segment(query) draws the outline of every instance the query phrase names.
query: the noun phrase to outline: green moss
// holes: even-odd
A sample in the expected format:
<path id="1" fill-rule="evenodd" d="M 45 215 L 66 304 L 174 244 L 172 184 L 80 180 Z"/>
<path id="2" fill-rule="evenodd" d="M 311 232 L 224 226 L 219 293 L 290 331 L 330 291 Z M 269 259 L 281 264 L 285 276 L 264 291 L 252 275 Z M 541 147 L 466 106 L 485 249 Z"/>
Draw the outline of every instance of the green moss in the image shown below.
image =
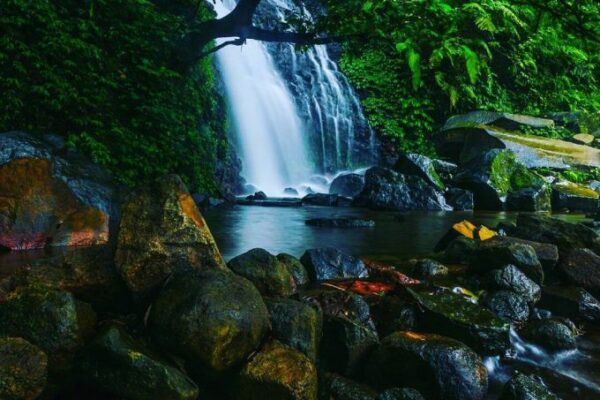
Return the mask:
<path id="1" fill-rule="evenodd" d="M 497 153 L 492 161 L 490 168 L 490 180 L 493 185 L 500 194 L 505 195 L 508 193 L 511 188 L 511 177 L 517 165 L 516 156 L 510 151 L 503 151 Z"/>
<path id="2" fill-rule="evenodd" d="M 517 164 L 515 169 L 510 179 L 511 187 L 512 190 L 516 191 L 527 188 L 534 188 L 538 189 L 543 187 L 545 184 L 545 182 L 541 176 L 525 167 L 525 166 L 521 164 Z"/>
<path id="3" fill-rule="evenodd" d="M 584 186 L 571 182 L 565 181 L 561 181 L 554 185 L 554 189 L 564 194 L 581 197 L 596 199 L 600 198 L 599 194 L 591 188 Z"/>

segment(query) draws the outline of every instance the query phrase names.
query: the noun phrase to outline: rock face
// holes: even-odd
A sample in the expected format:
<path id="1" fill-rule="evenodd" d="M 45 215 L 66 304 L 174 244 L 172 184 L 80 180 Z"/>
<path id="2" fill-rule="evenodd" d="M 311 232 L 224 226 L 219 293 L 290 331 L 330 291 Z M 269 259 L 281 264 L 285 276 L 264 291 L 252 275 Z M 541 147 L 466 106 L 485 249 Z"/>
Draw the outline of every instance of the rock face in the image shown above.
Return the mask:
<path id="1" fill-rule="evenodd" d="M 335 178 L 332 182 L 329 190 L 329 194 L 333 194 L 342 196 L 352 198 L 359 194 L 363 190 L 364 184 L 364 176 L 357 174 L 344 174 Z"/>
<path id="2" fill-rule="evenodd" d="M 553 185 L 552 198 L 552 205 L 553 209 L 561 211 L 566 210 L 582 212 L 588 212 L 592 213 L 598 211 L 598 208 L 600 196 L 596 191 L 588 187 L 565 181 L 561 181 Z"/>
<path id="3" fill-rule="evenodd" d="M 600 302 L 584 289 L 573 287 L 545 287 L 542 291 L 542 296 L 539 306 L 550 310 L 556 314 L 577 320 L 600 321 Z"/>
<path id="4" fill-rule="evenodd" d="M 90 334 L 95 324 L 95 315 L 87 303 L 78 302 L 69 292 L 31 288 L 22 288 L 10 294 L 5 302 L 0 303 L 0 336 L 12 336 L 21 337 L 41 348 L 48 356 L 50 361 L 49 365 L 50 371 L 64 371 L 70 367 L 74 353 L 82 347 L 85 340 Z"/>
<path id="5" fill-rule="evenodd" d="M 108 241 L 110 219 L 116 220 L 119 211 L 112 200 L 114 195 L 108 174 L 95 165 L 81 162 L 77 157 L 65 158 L 59 157 L 55 148 L 49 143 L 23 132 L 10 132 L 0 134 L 0 245 L 15 250 L 25 250 L 53 246 L 85 246 L 103 244 Z"/>
<path id="6" fill-rule="evenodd" d="M 225 268 L 224 262 L 209 230 L 195 203 L 180 178 L 174 175 L 170 175 L 156 181 L 154 185 L 143 189 L 123 205 L 123 212 L 118 241 L 116 260 L 117 267 L 130 290 L 135 294 L 143 295 L 160 286 L 169 275 L 181 269 L 214 268 Z"/>
<path id="7" fill-rule="evenodd" d="M 332 207 L 340 205 L 340 197 L 336 194 L 311 193 L 302 198 L 302 203 L 305 204 L 321 206 L 328 206 Z"/>
<path id="8" fill-rule="evenodd" d="M 547 319 L 530 321 L 521 332 L 522 336 L 529 341 L 547 348 L 551 350 L 560 350 L 573 349 L 577 346 L 576 342 L 577 334 L 571 322 L 554 318 L 552 319 Z"/>
<path id="9" fill-rule="evenodd" d="M 178 370 L 164 362 L 150 352 L 119 328 L 115 326 L 110 326 L 105 329 L 87 346 L 78 363 L 78 374 L 80 381 L 104 393 L 134 400 L 143 400 L 151 398 L 186 400 L 196 399 L 198 395 L 198 389 L 195 383 Z"/>
<path id="10" fill-rule="evenodd" d="M 295 283 L 292 275 L 285 264 L 281 263 L 276 257 L 272 255 L 264 249 L 254 249 L 232 259 L 228 264 L 229 268 L 237 274 L 242 276 L 251 281 L 264 296 L 281 296 L 286 297 L 292 294 L 295 289 Z"/>
<path id="11" fill-rule="evenodd" d="M 595 296 L 600 296 L 600 256 L 588 249 L 581 248 L 572 250 L 559 264 L 559 268 L 568 278 L 572 283 L 589 291 Z"/>
<path id="12" fill-rule="evenodd" d="M 368 272 L 364 263 L 359 259 L 355 257 L 347 255 L 334 248 L 327 248 L 311 249 L 306 251 L 300 260 L 307 270 L 312 281 L 319 281 L 331 279 L 348 278 L 363 278 L 368 276 Z"/>
<path id="13" fill-rule="evenodd" d="M 0 398 L 10 400 L 14 399 L 23 400 L 33 400 L 38 398 L 41 394 L 46 384 L 47 376 L 47 365 L 48 361 L 45 353 L 35 346 L 21 338 L 9 337 L 2 337 L 0 340 Z"/>
<path id="14" fill-rule="evenodd" d="M 317 391 L 318 381 L 316 367 L 304 354 L 274 341 L 266 346 L 243 368 L 240 374 L 236 399 L 245 400 L 279 399 L 302 400 L 317 400 Z"/>
<path id="15" fill-rule="evenodd" d="M 428 398 L 458 399 L 465 400 L 471 399 L 476 400 L 483 399 L 487 392 L 488 382 L 487 371 L 478 355 L 465 345 L 455 340 L 432 334 L 425 334 L 406 331 L 394 333 L 384 339 L 369 359 L 366 369 L 367 380 L 376 387 L 382 389 L 399 386 L 411 386 L 423 393 Z"/>
<path id="16" fill-rule="evenodd" d="M 356 198 L 354 204 L 358 206 L 365 206 L 377 210 L 405 211 L 412 210 L 426 210 L 431 211 L 450 210 L 442 193 L 417 175 L 404 175 L 389 169 L 378 167 L 373 167 L 366 172 L 365 179 L 365 186 L 363 190 Z"/>
<path id="17" fill-rule="evenodd" d="M 501 400 L 560 400 L 560 398 L 549 391 L 547 388 L 532 377 L 525 375 L 521 373 L 517 373 L 506 385 L 502 394 Z"/>
<path id="18" fill-rule="evenodd" d="M 149 323 L 150 332 L 155 341 L 165 349 L 179 355 L 185 359 L 189 370 L 194 376 L 209 379 L 215 378 L 242 362 L 248 355 L 256 349 L 267 331 L 269 324 L 268 311 L 258 291 L 249 281 L 230 272 L 219 269 L 206 269 L 179 274 L 161 291 L 152 307 Z"/>
<path id="19" fill-rule="evenodd" d="M 436 172 L 433 160 L 423 155 L 412 153 L 407 153 L 399 155 L 400 156 L 393 169 L 402 174 L 409 175 L 415 175 L 420 177 L 439 190 L 444 191 L 445 186 L 437 172 Z"/>

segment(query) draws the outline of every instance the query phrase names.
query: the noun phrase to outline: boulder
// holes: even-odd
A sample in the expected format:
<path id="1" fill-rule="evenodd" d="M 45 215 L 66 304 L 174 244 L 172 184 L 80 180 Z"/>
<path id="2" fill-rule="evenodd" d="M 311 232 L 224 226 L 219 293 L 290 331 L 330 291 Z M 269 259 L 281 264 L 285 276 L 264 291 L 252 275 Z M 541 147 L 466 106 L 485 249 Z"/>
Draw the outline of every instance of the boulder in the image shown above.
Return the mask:
<path id="1" fill-rule="evenodd" d="M 396 331 L 413 330 L 416 324 L 417 314 L 414 304 L 398 296 L 387 295 L 385 296 L 369 296 L 368 300 L 372 318 L 375 324 L 379 337 L 385 337 Z"/>
<path id="2" fill-rule="evenodd" d="M 566 181 L 559 181 L 552 186 L 552 208 L 557 211 L 568 210 L 574 212 L 581 212 L 594 213 L 598 211 L 598 206 L 600 197 L 599 193 L 589 187 Z"/>
<path id="3" fill-rule="evenodd" d="M 412 388 L 392 388 L 384 391 L 378 396 L 377 400 L 425 400 L 425 398 L 416 390 Z"/>
<path id="4" fill-rule="evenodd" d="M 438 242 L 433 251 L 442 251 L 446 249 L 451 241 L 458 237 L 464 237 L 470 239 L 475 245 L 480 241 L 485 241 L 497 236 L 497 232 L 490 229 L 483 225 L 477 226 L 467 220 L 462 221 L 454 224 Z"/>
<path id="5" fill-rule="evenodd" d="M 267 309 L 257 289 L 246 279 L 227 271 L 219 269 L 204 269 L 179 274 L 172 279 L 160 293 L 152 306 L 148 324 L 150 332 L 155 342 L 163 349 L 183 357 L 186 361 L 187 369 L 196 377 L 201 376 L 204 380 L 217 378 L 234 367 L 240 365 L 259 345 L 269 327 L 269 318 Z"/>
<path id="6" fill-rule="evenodd" d="M 343 174 L 338 176 L 333 180 L 329 189 L 329 194 L 339 195 L 342 196 L 352 198 L 359 194 L 363 190 L 364 184 L 364 176 L 362 175 L 352 173 L 350 174 Z"/>
<path id="7" fill-rule="evenodd" d="M 488 273 L 484 280 L 487 287 L 492 290 L 499 291 L 497 290 L 504 291 L 506 290 L 511 291 L 521 296 L 531 305 L 540 300 L 541 296 L 541 289 L 539 285 L 529 278 L 515 266 L 509 264 L 499 269 L 493 270 Z"/>
<path id="8" fill-rule="evenodd" d="M 429 279 L 438 276 L 446 276 L 448 273 L 448 268 L 440 262 L 430 259 L 423 259 L 417 261 L 413 269 L 412 273 L 416 278 L 423 279 Z"/>
<path id="9" fill-rule="evenodd" d="M 332 228 L 370 228 L 375 226 L 375 221 L 369 219 L 353 218 L 316 218 L 312 219 L 305 220 L 305 224 L 311 226 L 323 227 Z"/>
<path id="10" fill-rule="evenodd" d="M 299 196 L 299 192 L 294 188 L 285 188 L 283 193 L 287 196 L 292 196 L 297 197 Z"/>
<path id="11" fill-rule="evenodd" d="M 167 363 L 147 349 L 143 344 L 136 341 L 119 327 L 115 326 L 108 326 L 87 346 L 78 360 L 77 376 L 79 382 L 102 393 L 133 400 L 144 400 L 152 398 L 187 400 L 195 400 L 198 396 L 198 388 L 194 382 L 177 369 Z"/>
<path id="12" fill-rule="evenodd" d="M 348 278 L 361 278 L 368 277 L 368 271 L 363 261 L 355 257 L 345 254 L 334 248 L 329 247 L 325 248 L 311 249 L 306 251 L 300 260 L 308 272 L 312 281 L 319 281 L 331 279 Z"/>
<path id="13" fill-rule="evenodd" d="M 434 161 L 423 155 L 412 153 L 405 153 L 400 155 L 393 169 L 402 174 L 409 175 L 415 175 L 420 177 L 428 183 L 441 191 L 445 190 L 445 186 L 435 169 Z"/>
<path id="14" fill-rule="evenodd" d="M 86 339 L 92 334 L 96 320 L 96 315 L 87 303 L 80 302 L 69 292 L 33 287 L 23 287 L 10 294 L 4 302 L 0 302 L 0 336 L 10 336 L 21 337 L 39 347 L 48 355 L 50 371 L 59 373 L 67 371 L 71 366 L 74 355 L 84 344 Z"/>
<path id="15" fill-rule="evenodd" d="M 477 351 L 489 355 L 502 353 L 510 347 L 509 338 L 509 324 L 497 317 L 487 309 L 473 303 L 464 297 L 454 293 L 445 291 L 439 293 L 421 292 L 415 294 L 415 299 L 423 308 L 423 312 L 418 316 L 419 326 L 424 330 L 453 338 L 468 345 Z"/>
<path id="16" fill-rule="evenodd" d="M 575 320 L 600 321 L 600 302 L 583 288 L 569 287 L 562 287 L 555 286 L 551 287 L 544 287 L 542 290 L 542 297 L 539 306 L 550 310 L 555 314 L 571 318 Z"/>
<path id="17" fill-rule="evenodd" d="M 504 388 L 501 396 L 501 400 L 560 400 L 560 398 L 549 391 L 539 380 L 539 378 L 525 375 L 519 372 L 510 379 Z"/>
<path id="18" fill-rule="evenodd" d="M 532 241 L 553 244 L 557 246 L 560 252 L 567 252 L 575 248 L 588 248 L 595 252 L 600 251 L 600 236 L 593 230 L 582 224 L 568 222 L 542 215 L 521 213 L 517 218 L 517 227 L 513 233 L 513 236 Z"/>
<path id="19" fill-rule="evenodd" d="M 288 299 L 267 299 L 266 304 L 271 317 L 272 334 L 275 339 L 288 346 L 303 353 L 311 360 L 315 362 L 317 357 L 319 344 L 321 339 L 323 319 L 321 309 L 296 300 Z"/>
<path id="20" fill-rule="evenodd" d="M 354 204 L 358 206 L 364 206 L 375 210 L 404 211 L 418 210 L 437 211 L 450 210 L 442 193 L 419 176 L 413 175 L 404 175 L 390 169 L 379 167 L 373 167 L 366 172 L 365 179 L 365 186 L 363 190 L 355 199 Z"/>
<path id="21" fill-rule="evenodd" d="M 116 222 L 118 211 L 116 204 L 113 200 L 115 195 L 108 173 L 96 165 L 81 161 L 81 157 L 60 157 L 50 143 L 33 135 L 22 132 L 14 131 L 0 134 L 0 245 L 15 250 L 26 250 L 46 247 L 75 246 L 87 246 L 107 243 L 109 238 L 109 222 Z"/>
<path id="22" fill-rule="evenodd" d="M 302 198 L 302 203 L 305 204 L 320 206 L 327 206 L 331 207 L 338 206 L 340 197 L 336 194 L 311 193 Z"/>
<path id="23" fill-rule="evenodd" d="M 246 199 L 249 200 L 254 201 L 258 200 L 259 201 L 268 199 L 268 196 L 262 191 L 258 191 L 251 195 L 247 196 Z"/>
<path id="24" fill-rule="evenodd" d="M 583 133 L 578 133 L 573 136 L 572 139 L 574 142 L 587 145 L 591 145 L 594 141 L 595 140 L 595 136 L 591 134 Z"/>
<path id="25" fill-rule="evenodd" d="M 487 371 L 480 358 L 473 350 L 458 341 L 438 335 L 417 333 L 408 331 L 395 332 L 382 340 L 380 344 L 370 357 L 366 367 L 366 373 L 367 381 L 377 388 L 382 389 L 406 385 L 413 387 L 422 393 L 428 398 L 458 399 L 465 400 L 482 400 L 487 393 L 488 383 Z"/>
<path id="26" fill-rule="evenodd" d="M 143 296 L 155 289 L 159 288 L 170 275 L 179 270 L 210 268 L 225 268 L 224 262 L 207 225 L 182 181 L 178 176 L 170 175 L 158 180 L 152 185 L 142 189 L 124 203 L 116 255 L 116 265 L 121 275 L 129 288 L 134 294 Z"/>
<path id="27" fill-rule="evenodd" d="M 493 238 L 486 241 L 481 242 L 472 255 L 471 261 L 469 267 L 470 272 L 476 273 L 480 273 L 503 267 L 506 265 L 511 264 L 515 266 L 536 283 L 541 284 L 544 279 L 544 272 L 541 264 L 533 247 L 526 244 L 505 240 L 501 238 Z"/>
<path id="28" fill-rule="evenodd" d="M 497 243 L 518 243 L 530 246 L 533 248 L 540 262 L 545 270 L 552 270 L 556 265 L 559 259 L 559 253 L 558 248 L 555 244 L 537 242 L 509 236 L 501 236 L 499 235 L 493 238 Z M 511 232 L 515 230 L 515 226 L 502 228 Z"/>
<path id="29" fill-rule="evenodd" d="M 463 236 L 459 236 L 451 240 L 447 245 L 443 254 L 443 259 L 446 263 L 451 264 L 468 264 L 477 249 L 477 242 L 474 240 Z"/>
<path id="30" fill-rule="evenodd" d="M 510 211 L 526 211 L 530 212 L 545 211 L 549 211 L 552 207 L 549 187 L 545 186 L 539 187 L 533 187 L 521 189 L 515 191 L 509 192 L 506 202 L 507 209 Z"/>
<path id="31" fill-rule="evenodd" d="M 285 265 L 288 270 L 294 279 L 295 289 L 294 291 L 308 284 L 310 280 L 307 270 L 297 258 L 291 255 L 283 253 L 277 254 L 277 258 L 281 264 Z"/>
<path id="32" fill-rule="evenodd" d="M 559 264 L 559 268 L 564 274 L 570 282 L 577 286 L 585 289 L 597 297 L 600 296 L 600 256 L 589 249 L 579 248 L 571 251 L 563 258 Z"/>
<path id="33" fill-rule="evenodd" d="M 368 386 L 357 382 L 335 373 L 322 373 L 319 382 L 319 389 L 320 393 L 319 398 L 324 399 L 349 400 L 378 400 L 377 392 Z"/>
<path id="34" fill-rule="evenodd" d="M 576 342 L 577 336 L 577 332 L 573 325 L 570 321 L 556 318 L 551 319 L 533 320 L 528 323 L 520 333 L 523 338 L 528 341 L 551 350 L 563 350 L 574 349 L 578 346 Z"/>
<path id="35" fill-rule="evenodd" d="M 265 250 L 256 248 L 234 258 L 228 263 L 228 267 L 237 274 L 244 277 L 252 282 L 263 296 L 281 296 L 286 297 L 291 295 L 295 289 L 295 283 L 292 275 L 285 264 L 281 263 L 276 257 Z"/>
<path id="36" fill-rule="evenodd" d="M 512 291 L 506 290 L 500 290 L 487 295 L 483 300 L 483 304 L 501 319 L 511 322 L 522 322 L 527 320 L 530 314 L 530 310 L 528 302 L 526 298 Z"/>
<path id="37" fill-rule="evenodd" d="M 0 398 L 10 400 L 33 400 L 38 398 L 45 388 L 47 379 L 47 366 L 48 362 L 46 354 L 37 347 L 22 338 L 12 337 L 0 337 Z"/>
<path id="38" fill-rule="evenodd" d="M 474 194 L 470 191 L 458 188 L 451 188 L 446 191 L 445 196 L 447 203 L 456 211 L 468 211 L 473 210 L 474 206 Z"/>
<path id="39" fill-rule="evenodd" d="M 303 354 L 277 342 L 272 342 L 256 354 L 244 367 L 239 375 L 235 399 L 243 400 L 278 399 L 303 400 L 317 400 L 318 380 L 316 368 L 312 362 Z"/>

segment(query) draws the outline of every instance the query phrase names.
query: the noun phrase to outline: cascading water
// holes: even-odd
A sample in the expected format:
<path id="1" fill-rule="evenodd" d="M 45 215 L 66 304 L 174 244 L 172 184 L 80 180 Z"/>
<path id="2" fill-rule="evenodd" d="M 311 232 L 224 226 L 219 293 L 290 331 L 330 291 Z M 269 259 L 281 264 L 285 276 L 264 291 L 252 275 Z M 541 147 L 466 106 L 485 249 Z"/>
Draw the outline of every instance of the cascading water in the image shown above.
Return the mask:
<path id="1" fill-rule="evenodd" d="M 226 47 L 217 52 L 217 59 L 228 97 L 237 138 L 237 146 L 243 163 L 243 174 L 247 182 L 271 196 L 281 196 L 285 187 L 295 187 L 302 194 L 310 187 L 318 191 L 327 189 L 326 181 L 313 179 L 314 175 L 327 175 L 329 179 L 338 172 L 366 166 L 374 162 L 376 153 L 373 133 L 364 116 L 358 99 L 351 86 L 330 57 L 326 46 L 317 46 L 299 54 L 291 44 L 270 45 L 250 40 L 242 47 Z M 284 20 L 286 14 L 300 11 L 291 0 L 268 0 L 261 3 L 264 18 L 270 22 Z M 224 0 L 215 2 L 215 10 L 219 17 L 226 15 L 236 6 L 237 0 Z"/>

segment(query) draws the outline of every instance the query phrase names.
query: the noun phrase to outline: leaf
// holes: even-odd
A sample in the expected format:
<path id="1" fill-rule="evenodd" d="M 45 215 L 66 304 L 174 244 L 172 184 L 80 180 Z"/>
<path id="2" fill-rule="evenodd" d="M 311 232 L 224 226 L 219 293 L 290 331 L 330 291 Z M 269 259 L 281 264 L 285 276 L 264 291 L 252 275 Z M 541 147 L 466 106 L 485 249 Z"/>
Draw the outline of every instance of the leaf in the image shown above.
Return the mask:
<path id="1" fill-rule="evenodd" d="M 412 73 L 412 81 L 413 89 L 416 90 L 420 87 L 422 82 L 421 79 L 421 67 L 420 63 L 421 59 L 421 55 L 411 47 L 407 53 L 407 59 L 409 68 Z"/>
<path id="2" fill-rule="evenodd" d="M 363 11 L 365 12 L 369 12 L 373 7 L 373 3 L 372 1 L 368 1 L 364 3 L 363 7 Z"/>
<path id="3" fill-rule="evenodd" d="M 471 84 L 475 84 L 477 81 L 480 66 L 479 57 L 476 53 L 467 46 L 463 45 L 462 47 L 466 65 L 467 73 L 469 77 Z"/>

